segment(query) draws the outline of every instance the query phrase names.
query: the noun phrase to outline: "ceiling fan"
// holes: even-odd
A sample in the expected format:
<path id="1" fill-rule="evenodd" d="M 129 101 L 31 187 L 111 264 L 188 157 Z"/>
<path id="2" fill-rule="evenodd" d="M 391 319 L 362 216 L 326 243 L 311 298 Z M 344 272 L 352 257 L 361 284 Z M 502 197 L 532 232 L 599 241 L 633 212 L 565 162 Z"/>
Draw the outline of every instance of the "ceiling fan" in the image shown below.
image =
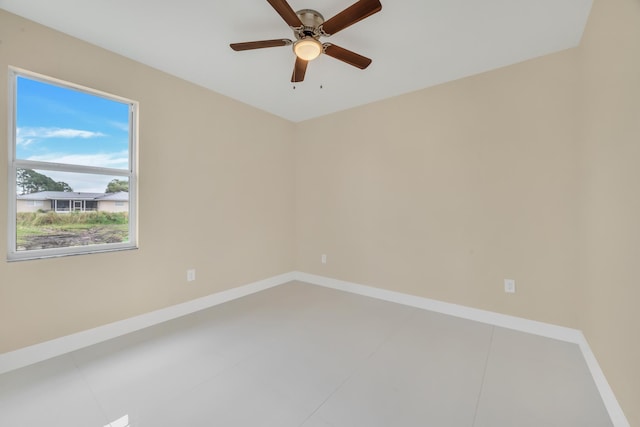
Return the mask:
<path id="1" fill-rule="evenodd" d="M 360 0 L 326 21 L 320 13 L 311 9 L 303 9 L 295 12 L 285 0 L 267 0 L 293 31 L 296 41 L 288 39 L 276 39 L 229 44 L 234 51 L 240 51 L 292 45 L 296 58 L 291 82 L 303 82 L 308 62 L 316 58 L 322 53 L 361 69 L 367 68 L 373 60 L 331 43 L 323 43 L 319 41 L 320 37 L 328 37 L 380 11 L 382 7 L 379 0 Z"/>

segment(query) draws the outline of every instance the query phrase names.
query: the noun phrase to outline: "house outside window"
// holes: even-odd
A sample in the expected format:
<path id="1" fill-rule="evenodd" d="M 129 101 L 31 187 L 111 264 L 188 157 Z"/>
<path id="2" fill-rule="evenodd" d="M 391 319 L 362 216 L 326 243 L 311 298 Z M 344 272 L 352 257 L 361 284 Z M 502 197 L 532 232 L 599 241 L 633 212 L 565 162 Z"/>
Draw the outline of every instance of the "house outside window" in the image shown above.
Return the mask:
<path id="1" fill-rule="evenodd" d="M 129 249 L 137 248 L 137 103 L 127 99 L 20 69 L 10 68 L 9 151 L 9 219 L 8 260 L 19 260 Z"/>

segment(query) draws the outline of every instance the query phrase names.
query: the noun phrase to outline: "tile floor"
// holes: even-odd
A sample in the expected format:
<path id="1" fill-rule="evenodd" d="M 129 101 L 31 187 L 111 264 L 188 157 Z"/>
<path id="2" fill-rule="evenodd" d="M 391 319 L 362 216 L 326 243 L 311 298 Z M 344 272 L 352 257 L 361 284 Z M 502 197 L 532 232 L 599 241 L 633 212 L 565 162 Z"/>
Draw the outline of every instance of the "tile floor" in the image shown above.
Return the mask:
<path id="1" fill-rule="evenodd" d="M 603 427 L 612 425 L 578 347 L 575 345 L 321 287 L 293 282 L 0 376 L 0 426 L 23 427 L 201 427 L 224 426 L 296 427 L 517 426 Z"/>

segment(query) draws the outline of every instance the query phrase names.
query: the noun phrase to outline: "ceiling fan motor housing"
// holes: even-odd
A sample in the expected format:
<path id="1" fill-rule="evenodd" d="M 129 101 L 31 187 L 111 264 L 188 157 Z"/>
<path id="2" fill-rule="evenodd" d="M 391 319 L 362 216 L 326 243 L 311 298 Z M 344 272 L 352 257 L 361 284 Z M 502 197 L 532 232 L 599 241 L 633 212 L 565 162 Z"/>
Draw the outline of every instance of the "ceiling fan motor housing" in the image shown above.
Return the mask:
<path id="1" fill-rule="evenodd" d="M 296 14 L 304 25 L 302 27 L 293 29 L 296 39 L 301 39 L 307 37 L 311 37 L 318 39 L 321 35 L 319 28 L 324 22 L 324 17 L 317 11 L 310 9 L 303 9 L 296 12 Z"/>

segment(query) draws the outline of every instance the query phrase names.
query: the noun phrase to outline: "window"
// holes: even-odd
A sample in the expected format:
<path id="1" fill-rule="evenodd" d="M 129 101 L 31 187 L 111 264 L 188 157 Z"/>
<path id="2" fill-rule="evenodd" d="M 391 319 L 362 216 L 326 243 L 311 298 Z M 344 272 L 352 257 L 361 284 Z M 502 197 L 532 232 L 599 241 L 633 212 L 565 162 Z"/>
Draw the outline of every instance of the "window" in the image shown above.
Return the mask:
<path id="1" fill-rule="evenodd" d="M 9 219 L 8 260 L 19 260 L 137 248 L 136 206 L 137 194 L 137 158 L 137 102 L 11 67 L 10 72 L 10 93 L 12 107 L 9 112 Z"/>

